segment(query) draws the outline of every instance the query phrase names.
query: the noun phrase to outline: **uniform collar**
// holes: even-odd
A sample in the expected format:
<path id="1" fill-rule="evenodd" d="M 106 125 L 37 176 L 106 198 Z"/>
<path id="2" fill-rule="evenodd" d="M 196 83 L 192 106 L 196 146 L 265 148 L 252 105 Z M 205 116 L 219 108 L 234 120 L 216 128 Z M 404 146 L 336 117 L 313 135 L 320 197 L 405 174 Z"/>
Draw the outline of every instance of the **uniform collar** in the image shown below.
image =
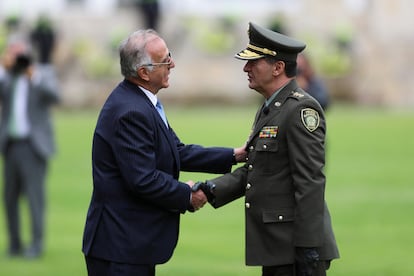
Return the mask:
<path id="1" fill-rule="evenodd" d="M 291 92 L 296 90 L 298 89 L 298 85 L 295 79 L 293 79 L 290 81 L 271 96 L 266 102 L 266 107 L 267 105 L 270 110 L 273 106 L 278 107 L 282 105 L 291 94 Z"/>
<path id="2" fill-rule="evenodd" d="M 281 87 L 268 98 L 265 102 L 265 105 L 267 108 L 276 97 L 283 88 L 289 84 L 289 82 L 286 83 L 286 84 Z"/>

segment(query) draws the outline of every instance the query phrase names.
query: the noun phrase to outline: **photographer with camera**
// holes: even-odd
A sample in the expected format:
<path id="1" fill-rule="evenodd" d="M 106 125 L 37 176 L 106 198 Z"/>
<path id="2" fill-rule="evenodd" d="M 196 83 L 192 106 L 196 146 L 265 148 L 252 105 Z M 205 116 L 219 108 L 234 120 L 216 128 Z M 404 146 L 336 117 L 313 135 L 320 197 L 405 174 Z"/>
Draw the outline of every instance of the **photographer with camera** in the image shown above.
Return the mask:
<path id="1" fill-rule="evenodd" d="M 59 101 L 58 85 L 53 68 L 49 66 L 35 66 L 32 62 L 32 58 L 29 45 L 22 41 L 15 41 L 9 42 L 2 56 L 2 66 L 0 66 L 0 100 L 1 104 L 0 143 L 0 149 L 3 155 L 4 200 L 9 241 L 8 256 L 13 257 L 23 255 L 28 258 L 39 258 L 43 252 L 45 216 L 45 182 L 48 160 L 55 150 L 52 125 L 50 115 L 50 107 Z M 19 213 L 19 199 L 22 195 L 27 197 L 31 222 L 31 232 L 32 240 L 30 245 L 24 250 L 22 243 L 21 236 Z"/>

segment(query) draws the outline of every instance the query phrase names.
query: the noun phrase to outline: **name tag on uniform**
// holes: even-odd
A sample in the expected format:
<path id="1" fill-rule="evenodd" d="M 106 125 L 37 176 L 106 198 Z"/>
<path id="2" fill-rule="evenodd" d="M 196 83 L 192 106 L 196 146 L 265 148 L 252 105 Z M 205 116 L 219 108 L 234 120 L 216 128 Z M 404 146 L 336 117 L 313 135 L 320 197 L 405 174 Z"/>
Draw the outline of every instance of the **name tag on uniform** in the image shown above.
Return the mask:
<path id="1" fill-rule="evenodd" d="M 276 138 L 278 131 L 278 126 L 266 126 L 262 128 L 259 134 L 259 138 Z"/>

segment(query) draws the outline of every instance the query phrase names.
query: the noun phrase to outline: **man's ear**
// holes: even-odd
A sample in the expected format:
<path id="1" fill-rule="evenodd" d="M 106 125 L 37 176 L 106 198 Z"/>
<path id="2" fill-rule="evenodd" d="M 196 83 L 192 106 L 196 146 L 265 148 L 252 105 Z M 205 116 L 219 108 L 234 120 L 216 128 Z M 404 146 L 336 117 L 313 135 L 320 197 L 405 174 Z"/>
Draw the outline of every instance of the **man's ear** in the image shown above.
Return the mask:
<path id="1" fill-rule="evenodd" d="M 144 67 L 140 67 L 137 71 L 137 73 L 138 77 L 142 79 L 142 80 L 149 81 L 150 78 L 148 73 L 150 72 Z"/>
<path id="2" fill-rule="evenodd" d="M 273 69 L 273 74 L 276 76 L 280 75 L 283 71 L 284 73 L 285 67 L 285 63 L 283 61 L 279 61 L 275 63 Z"/>

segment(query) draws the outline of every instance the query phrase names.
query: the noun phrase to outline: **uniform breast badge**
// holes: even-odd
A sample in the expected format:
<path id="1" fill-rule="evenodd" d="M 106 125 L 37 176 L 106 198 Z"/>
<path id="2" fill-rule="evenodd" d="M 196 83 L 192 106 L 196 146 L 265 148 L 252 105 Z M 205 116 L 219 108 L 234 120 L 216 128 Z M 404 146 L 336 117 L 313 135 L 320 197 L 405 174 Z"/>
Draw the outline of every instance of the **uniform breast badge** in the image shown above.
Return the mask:
<path id="1" fill-rule="evenodd" d="M 259 134 L 259 138 L 276 138 L 278 131 L 278 126 L 266 126 L 262 128 Z"/>
<path id="2" fill-rule="evenodd" d="M 319 113 L 315 110 L 310 108 L 306 108 L 301 110 L 301 118 L 304 125 L 310 132 L 312 132 L 318 128 L 320 122 Z"/>

